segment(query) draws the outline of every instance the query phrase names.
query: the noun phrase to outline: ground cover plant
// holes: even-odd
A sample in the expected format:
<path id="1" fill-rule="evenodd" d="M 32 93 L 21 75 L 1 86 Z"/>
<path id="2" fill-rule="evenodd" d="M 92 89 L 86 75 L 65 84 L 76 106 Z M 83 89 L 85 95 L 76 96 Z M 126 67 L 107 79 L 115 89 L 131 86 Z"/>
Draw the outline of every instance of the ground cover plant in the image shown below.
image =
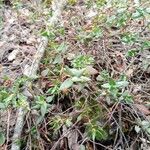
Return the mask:
<path id="1" fill-rule="evenodd" d="M 65 1 L 51 0 L 35 1 L 17 0 L 7 1 L 0 2 L 0 39 L 0 145 L 0 149 L 22 150 L 27 149 L 48 150 L 101 150 L 105 149 L 114 150 L 147 150 L 150 146 L 150 42 L 150 2 L 147 0 L 136 1 L 116 0 L 83 0 L 71 0 Z M 19 112 L 22 112 L 21 127 L 17 128 L 17 118 L 20 118 Z M 38 53 L 41 49 L 44 49 L 44 54 Z M 32 68 L 36 68 L 36 73 L 32 73 Z M 20 131 L 20 135 L 16 133 Z"/>

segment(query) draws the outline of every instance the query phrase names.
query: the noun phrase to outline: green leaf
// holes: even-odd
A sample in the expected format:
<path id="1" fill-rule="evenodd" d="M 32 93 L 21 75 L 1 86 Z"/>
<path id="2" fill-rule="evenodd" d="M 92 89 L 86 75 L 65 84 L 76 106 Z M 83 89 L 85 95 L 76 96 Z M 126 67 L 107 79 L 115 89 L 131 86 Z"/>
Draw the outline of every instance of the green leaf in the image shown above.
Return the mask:
<path id="1" fill-rule="evenodd" d="M 44 78 L 45 77 L 47 76 L 49 72 L 49 68 L 46 69 L 41 72 L 41 74 Z"/>
<path id="2" fill-rule="evenodd" d="M 9 96 L 9 93 L 5 90 L 1 90 L 0 93 L 0 101 L 4 100 L 5 99 Z"/>
<path id="3" fill-rule="evenodd" d="M 80 77 L 84 72 L 85 70 L 85 68 L 81 69 L 78 69 L 66 67 L 66 71 L 72 76 Z"/>
<path id="4" fill-rule="evenodd" d="M 54 96 L 48 96 L 46 99 L 47 102 L 49 103 L 53 101 Z"/>
<path id="5" fill-rule="evenodd" d="M 2 146 L 5 142 L 6 138 L 5 140 L 5 136 L 4 133 L 0 132 L 0 146 Z"/>
<path id="6" fill-rule="evenodd" d="M 124 91 L 126 92 L 122 93 L 121 97 L 118 99 L 125 101 L 127 103 L 133 103 L 133 98 L 129 93 L 128 91 Z"/>
<path id="7" fill-rule="evenodd" d="M 85 68 L 85 67 L 93 64 L 94 62 L 94 58 L 92 56 L 88 55 L 80 55 L 78 56 L 71 62 L 73 67 L 76 68 Z"/>
<path id="8" fill-rule="evenodd" d="M 103 81 L 104 80 L 102 76 L 100 75 L 98 75 L 96 79 L 98 81 Z"/>
<path id="9" fill-rule="evenodd" d="M 150 48 L 150 41 L 144 41 L 142 45 L 142 48 Z"/>
<path id="10" fill-rule="evenodd" d="M 0 109 L 5 109 L 6 108 L 5 104 L 0 102 Z"/>
<path id="11" fill-rule="evenodd" d="M 61 55 L 59 53 L 55 58 L 53 62 L 53 64 L 61 64 L 63 61 L 63 59 Z"/>
<path id="12" fill-rule="evenodd" d="M 107 134 L 103 129 L 103 128 L 98 125 L 94 124 L 96 125 L 91 124 L 89 125 L 87 125 L 86 130 L 89 137 L 94 141 L 95 139 L 98 140 L 106 139 L 107 138 Z"/>
<path id="13" fill-rule="evenodd" d="M 104 83 L 106 84 L 101 85 L 101 87 L 108 89 L 111 87 L 109 83 Z"/>
<path id="14" fill-rule="evenodd" d="M 146 129 L 150 127 L 150 122 L 145 120 L 144 119 L 141 123 L 143 129 Z"/>
<path id="15" fill-rule="evenodd" d="M 40 34 L 45 37 L 48 37 L 49 36 L 49 32 L 45 30 L 46 31 L 44 31 Z"/>
<path id="16" fill-rule="evenodd" d="M 137 11 L 136 12 L 132 14 L 132 18 L 135 19 L 139 18 L 144 15 L 142 15 L 142 14 Z"/>
<path id="17" fill-rule="evenodd" d="M 73 80 L 72 82 L 71 78 L 69 78 L 65 80 L 61 85 L 59 90 L 64 90 L 70 88 L 73 84 Z"/>
<path id="18" fill-rule="evenodd" d="M 80 120 L 81 122 L 82 117 L 80 114 L 77 118 L 78 123 Z"/>
<path id="19" fill-rule="evenodd" d="M 88 77 L 82 76 L 80 78 L 82 82 L 87 82 L 92 80 Z"/>
<path id="20" fill-rule="evenodd" d="M 14 94 L 11 94 L 10 96 L 5 99 L 4 100 L 6 106 L 8 106 L 13 98 L 14 98 Z"/>
<path id="21" fill-rule="evenodd" d="M 79 77 L 73 77 L 72 80 L 74 82 L 86 82 L 91 81 L 91 79 L 87 77 L 83 76 Z"/>
<path id="22" fill-rule="evenodd" d="M 112 79 L 111 78 L 109 82 L 110 86 L 116 86 L 116 81 L 115 81 Z"/>
<path id="23" fill-rule="evenodd" d="M 149 135 L 150 133 L 150 128 L 147 128 L 146 130 L 148 133 Z"/>
<path id="24" fill-rule="evenodd" d="M 135 129 L 136 133 L 139 133 L 141 129 L 140 127 L 136 125 L 134 129 Z"/>
<path id="25" fill-rule="evenodd" d="M 63 44 L 62 42 L 56 50 L 58 52 L 62 52 L 63 53 L 67 51 L 68 47 L 68 46 L 64 41 Z"/>
<path id="26" fill-rule="evenodd" d="M 135 13 L 132 14 L 132 18 L 135 19 L 142 17 L 144 17 L 144 9 L 142 8 L 138 8 Z"/>
<path id="27" fill-rule="evenodd" d="M 128 86 L 129 82 L 125 81 L 119 81 L 117 82 L 116 83 L 116 87 L 121 88 L 119 87 L 124 87 Z"/>
<path id="28" fill-rule="evenodd" d="M 28 98 L 24 95 L 20 93 L 18 95 L 17 93 L 17 98 L 20 100 L 26 101 L 27 99 Z"/>
<path id="29" fill-rule="evenodd" d="M 145 11 L 146 13 L 150 14 L 150 7 L 148 8 L 146 8 Z"/>
<path id="30" fill-rule="evenodd" d="M 133 49 L 132 50 L 128 50 L 127 54 L 125 55 L 128 57 L 134 57 L 137 53 L 138 51 Z"/>
<path id="31" fill-rule="evenodd" d="M 86 150 L 85 146 L 84 145 L 80 145 L 80 150 Z"/>
<path id="32" fill-rule="evenodd" d="M 39 123 L 43 121 L 44 117 L 45 116 L 39 116 L 36 121 L 36 125 L 40 124 Z"/>
<path id="33" fill-rule="evenodd" d="M 92 140 L 95 141 L 96 135 L 96 130 L 94 128 L 92 131 Z"/>
<path id="34" fill-rule="evenodd" d="M 54 39 L 55 38 L 55 34 L 54 33 L 49 31 L 50 30 L 46 30 L 42 32 L 41 35 L 45 37 L 48 37 L 50 39 Z"/>
<path id="35" fill-rule="evenodd" d="M 42 116 L 45 116 L 47 109 L 47 104 L 48 103 L 44 102 L 43 103 L 41 106 L 41 112 Z"/>
<path id="36" fill-rule="evenodd" d="M 99 38 L 102 36 L 102 30 L 98 27 L 94 27 L 96 28 L 93 28 L 91 35 L 92 37 Z"/>
<path id="37" fill-rule="evenodd" d="M 68 118 L 65 123 L 66 123 L 67 127 L 69 127 L 74 123 L 71 122 L 71 118 Z"/>
<path id="38" fill-rule="evenodd" d="M 110 82 L 108 83 L 106 83 L 100 86 L 107 89 L 114 88 L 120 88 L 125 87 L 129 84 L 128 83 L 127 81 L 121 81 L 115 82 L 114 80 L 110 80 Z"/>

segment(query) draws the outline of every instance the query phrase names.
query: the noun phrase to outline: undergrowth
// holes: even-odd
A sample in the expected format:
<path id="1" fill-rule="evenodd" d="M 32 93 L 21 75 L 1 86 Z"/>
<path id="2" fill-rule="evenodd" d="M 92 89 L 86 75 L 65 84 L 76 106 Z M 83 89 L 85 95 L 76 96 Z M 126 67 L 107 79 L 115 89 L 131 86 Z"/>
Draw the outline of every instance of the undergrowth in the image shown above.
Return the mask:
<path id="1" fill-rule="evenodd" d="M 149 84 L 148 78 L 150 74 L 148 70 L 150 64 L 149 59 L 150 54 L 148 54 L 150 46 L 148 31 L 150 27 L 149 21 L 150 17 L 150 5 L 148 1 L 117 1 L 97 0 L 93 1 L 87 0 L 83 2 L 73 0 L 69 0 L 68 4 L 63 12 L 63 16 L 58 25 L 52 28 L 47 25 L 42 28 L 39 32 L 40 36 L 45 36 L 50 40 L 45 54 L 42 60 L 37 79 L 28 79 L 24 77 L 19 78 L 10 85 L 5 84 L 10 80 L 5 78 L 0 91 L 0 110 L 12 109 L 13 108 L 23 107 L 29 111 L 24 128 L 22 143 L 22 148 L 28 147 L 29 142 L 32 149 L 52 148 L 57 149 L 65 149 L 69 148 L 70 139 L 68 138 L 69 133 L 76 132 L 76 143 L 79 149 L 125 149 L 143 149 L 150 137 L 150 124 L 146 115 L 137 108 L 135 104 L 139 103 L 143 106 L 137 99 L 137 95 L 142 99 L 142 103 L 149 103 L 149 90 L 143 93 L 144 89 L 140 91 L 136 86 L 141 86 L 138 84 Z M 31 87 L 29 87 L 30 95 L 29 106 L 27 102 L 27 97 L 22 93 L 24 85 L 27 81 L 31 83 Z M 4 133 L 0 131 L 0 145 L 4 143 Z M 51 1 L 45 1 L 46 8 L 50 5 Z M 43 147 L 38 148 L 41 142 Z M 138 75 L 138 71 L 140 71 L 141 76 Z M 78 13 L 80 6 L 81 8 L 80 13 Z M 69 139 L 67 143 L 65 138 Z"/>

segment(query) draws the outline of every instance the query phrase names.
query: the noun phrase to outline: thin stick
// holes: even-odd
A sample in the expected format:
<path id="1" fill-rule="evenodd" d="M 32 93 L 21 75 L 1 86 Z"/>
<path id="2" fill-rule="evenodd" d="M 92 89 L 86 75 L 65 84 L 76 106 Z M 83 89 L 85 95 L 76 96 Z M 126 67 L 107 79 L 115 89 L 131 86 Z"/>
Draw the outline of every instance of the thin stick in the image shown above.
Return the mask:
<path id="1" fill-rule="evenodd" d="M 8 108 L 7 114 L 8 118 L 7 116 L 7 138 L 5 150 L 7 150 L 7 146 L 9 141 L 9 134 L 10 122 L 10 115 L 11 113 L 9 109 Z"/>

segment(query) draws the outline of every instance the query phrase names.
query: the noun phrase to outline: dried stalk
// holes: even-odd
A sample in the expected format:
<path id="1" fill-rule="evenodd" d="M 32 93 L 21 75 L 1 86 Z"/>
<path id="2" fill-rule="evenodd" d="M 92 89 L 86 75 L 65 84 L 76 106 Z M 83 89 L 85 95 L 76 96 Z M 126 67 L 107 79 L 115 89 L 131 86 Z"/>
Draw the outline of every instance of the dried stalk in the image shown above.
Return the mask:
<path id="1" fill-rule="evenodd" d="M 18 142 L 20 139 L 24 123 L 24 118 L 27 112 L 24 108 L 20 107 L 17 111 L 17 118 L 16 123 L 12 140 L 12 143 L 11 150 L 20 150 L 20 144 L 18 144 Z M 46 37 L 42 37 L 41 40 L 41 42 L 38 48 L 37 52 L 34 57 L 32 64 L 26 73 L 26 76 L 31 77 L 35 77 L 37 73 L 38 67 L 39 69 L 39 64 L 43 56 L 48 43 L 48 39 Z M 54 0 L 52 3 L 53 15 L 49 20 L 48 25 L 53 26 L 57 23 L 62 11 L 62 10 L 66 3 L 66 0 Z M 28 83 L 26 83 L 26 85 L 30 84 Z M 25 86 L 27 87 L 29 86 Z M 25 90 L 27 90 L 26 88 Z"/>

